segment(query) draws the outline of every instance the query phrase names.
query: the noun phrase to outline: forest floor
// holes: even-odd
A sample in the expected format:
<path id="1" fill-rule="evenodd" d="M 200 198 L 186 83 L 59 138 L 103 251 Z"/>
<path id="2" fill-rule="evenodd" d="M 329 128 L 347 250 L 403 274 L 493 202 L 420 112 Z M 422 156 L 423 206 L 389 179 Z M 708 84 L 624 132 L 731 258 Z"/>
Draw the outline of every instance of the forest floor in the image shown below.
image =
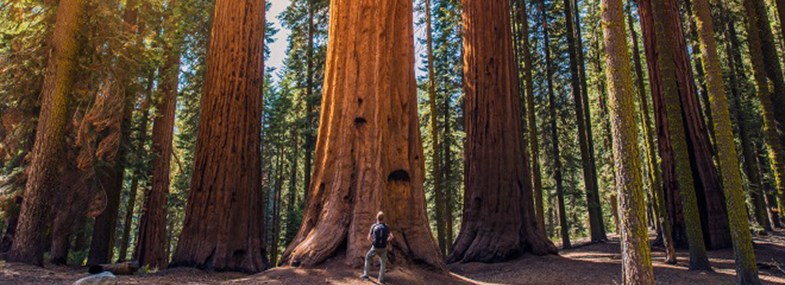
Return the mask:
<path id="1" fill-rule="evenodd" d="M 451 274 L 444 274 L 418 269 L 395 267 L 387 270 L 387 285 L 425 284 L 620 284 L 620 258 L 618 238 L 611 238 L 610 242 L 595 244 L 581 243 L 570 249 L 562 250 L 558 256 L 539 257 L 528 255 L 509 262 L 493 264 L 471 263 L 450 265 Z M 315 269 L 303 269 L 287 267 L 275 268 L 256 275 L 247 275 L 236 273 L 215 273 L 186 268 L 179 268 L 118 278 L 118 284 L 243 284 L 296 285 L 327 284 L 370 285 L 376 282 L 359 280 L 360 270 L 346 267 L 341 261 L 334 261 Z M 658 284 L 735 284 L 733 254 L 732 249 L 709 251 L 710 260 L 715 270 L 711 272 L 692 272 L 687 270 L 688 256 L 687 251 L 679 251 L 679 261 L 677 265 L 664 264 L 662 248 L 654 248 L 655 278 Z M 44 268 L 0 261 L 0 284 L 70 284 L 76 280 L 87 275 L 84 268 L 55 266 L 49 265 Z M 755 237 L 755 250 L 761 278 L 765 284 L 785 284 L 785 230 L 768 235 Z"/>

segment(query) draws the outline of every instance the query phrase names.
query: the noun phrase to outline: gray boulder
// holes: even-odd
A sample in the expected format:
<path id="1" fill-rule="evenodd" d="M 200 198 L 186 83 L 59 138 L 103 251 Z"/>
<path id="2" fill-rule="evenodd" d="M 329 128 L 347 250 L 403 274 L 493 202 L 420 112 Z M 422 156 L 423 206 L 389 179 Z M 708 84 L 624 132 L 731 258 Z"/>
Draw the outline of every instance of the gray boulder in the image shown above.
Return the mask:
<path id="1" fill-rule="evenodd" d="M 73 285 L 116 285 L 118 280 L 116 276 L 110 272 L 101 272 L 103 273 L 88 276 L 80 279 L 73 283 Z"/>

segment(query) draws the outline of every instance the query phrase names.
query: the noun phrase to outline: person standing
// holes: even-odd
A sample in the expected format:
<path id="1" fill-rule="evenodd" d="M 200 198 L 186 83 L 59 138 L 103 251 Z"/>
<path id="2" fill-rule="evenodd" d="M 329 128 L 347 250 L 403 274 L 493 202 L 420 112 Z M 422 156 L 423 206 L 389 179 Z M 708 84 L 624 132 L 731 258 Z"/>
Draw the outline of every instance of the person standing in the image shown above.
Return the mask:
<path id="1" fill-rule="evenodd" d="M 394 236 L 390 231 L 388 226 L 384 222 L 384 213 L 381 211 L 377 213 L 376 218 L 377 222 L 373 225 L 371 227 L 368 237 L 368 241 L 372 243 L 372 246 L 366 255 L 363 274 L 361 278 L 365 280 L 369 280 L 368 272 L 370 264 L 372 261 L 374 256 L 379 256 L 380 260 L 379 283 L 384 284 L 384 276 L 387 260 L 387 255 L 388 251 L 387 247 L 390 242 L 394 240 Z"/>

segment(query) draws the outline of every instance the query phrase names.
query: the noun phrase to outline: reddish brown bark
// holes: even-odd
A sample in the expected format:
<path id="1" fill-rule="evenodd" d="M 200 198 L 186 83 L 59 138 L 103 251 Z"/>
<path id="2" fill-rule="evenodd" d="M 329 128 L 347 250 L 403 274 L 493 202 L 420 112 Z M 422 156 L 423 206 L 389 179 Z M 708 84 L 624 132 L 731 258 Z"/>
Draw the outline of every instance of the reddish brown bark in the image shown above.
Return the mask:
<path id="1" fill-rule="evenodd" d="M 215 5 L 204 89 L 193 173 L 183 229 L 172 262 L 172 266 L 193 266 L 206 269 L 251 272 L 258 272 L 267 268 L 266 254 L 263 242 L 263 211 L 261 207 L 261 180 L 260 143 L 263 71 L 264 0 L 217 0 Z"/>
<path id="2" fill-rule="evenodd" d="M 174 15 L 177 5 L 176 0 L 172 0 L 167 4 L 170 11 L 165 20 L 165 31 L 164 36 L 167 41 L 165 48 L 166 58 L 162 71 L 157 109 L 159 113 L 155 117 L 153 121 L 153 140 L 152 151 L 154 156 L 152 174 L 152 187 L 145 199 L 142 216 L 139 227 L 139 235 L 137 240 L 136 259 L 141 267 L 147 265 L 158 268 L 166 266 L 168 258 L 166 252 L 167 242 L 167 226 L 166 213 L 167 197 L 169 193 L 173 136 L 180 60 L 179 34 L 176 23 L 178 18 Z"/>
<path id="3" fill-rule="evenodd" d="M 681 22 L 677 6 L 673 0 L 666 0 L 662 3 L 665 18 L 663 31 L 668 40 L 664 45 L 668 47 L 668 51 L 672 56 L 673 74 L 667 76 L 677 81 L 677 90 L 681 105 L 690 163 L 705 241 L 709 248 L 724 248 L 731 245 L 725 204 L 718 172 L 713 163 L 711 143 L 702 116 L 694 85 Z M 686 246 L 687 242 L 685 225 L 676 172 L 686 170 L 676 169 L 673 150 L 665 109 L 667 105 L 663 99 L 663 91 L 659 85 L 661 68 L 659 63 L 654 62 L 656 58 L 655 48 L 659 39 L 655 39 L 654 28 L 648 1 L 641 1 L 641 16 L 654 106 L 661 162 L 663 184 L 668 211 L 673 227 L 674 240 L 677 246 Z"/>
<path id="4" fill-rule="evenodd" d="M 472 261 L 497 262 L 509 259 L 528 251 L 538 254 L 555 253 L 556 249 L 546 237 L 541 227 L 537 226 L 537 221 L 533 203 L 532 183 L 526 156 L 521 141 L 522 134 L 521 109 L 515 62 L 513 54 L 508 2 L 501 1 L 463 0 L 464 30 L 464 74 L 466 98 L 465 116 L 466 134 L 465 154 L 466 160 L 464 210 L 461 231 L 456 240 L 449 262 L 468 262 Z"/>
<path id="5" fill-rule="evenodd" d="M 414 67 L 413 25 L 412 0 L 335 0 L 331 2 L 330 32 L 321 116 L 309 200 L 299 232 L 282 256 L 282 264 L 314 266 L 333 256 L 345 253 L 345 263 L 359 266 L 370 245 L 366 239 L 376 211 L 385 211 L 386 221 L 397 238 L 390 246 L 390 261 L 399 264 L 412 262 L 443 269 L 444 264 L 428 224 L 423 186 L 424 173 L 423 156 L 417 113 L 416 85 Z"/>

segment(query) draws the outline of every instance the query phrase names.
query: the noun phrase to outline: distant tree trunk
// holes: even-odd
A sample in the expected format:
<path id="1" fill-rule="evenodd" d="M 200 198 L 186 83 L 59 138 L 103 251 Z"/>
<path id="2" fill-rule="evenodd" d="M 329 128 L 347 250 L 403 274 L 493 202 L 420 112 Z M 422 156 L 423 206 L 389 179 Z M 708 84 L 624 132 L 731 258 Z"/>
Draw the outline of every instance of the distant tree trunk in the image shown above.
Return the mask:
<path id="1" fill-rule="evenodd" d="M 280 220 L 281 214 L 280 210 L 282 186 L 284 177 L 283 162 L 283 148 L 280 148 L 277 157 L 277 161 L 275 169 L 277 173 L 275 176 L 275 183 L 273 189 L 273 193 L 272 209 L 273 213 L 272 218 L 272 233 L 270 243 L 270 260 L 271 264 L 276 264 L 278 257 L 278 249 L 280 241 Z"/>
<path id="2" fill-rule="evenodd" d="M 428 71 L 428 81 L 429 107 L 430 114 L 429 117 L 429 130 L 431 137 L 432 158 L 431 175 L 433 181 L 434 205 L 436 221 L 437 235 L 437 240 L 440 250 L 443 255 L 447 254 L 446 250 L 447 244 L 444 233 L 445 229 L 444 222 L 444 201 L 441 167 L 442 163 L 439 153 L 440 143 L 437 129 L 436 86 L 434 66 L 432 30 L 431 0 L 425 0 L 426 28 Z"/>
<path id="3" fill-rule="evenodd" d="M 192 179 L 182 232 L 172 262 L 172 266 L 192 266 L 214 270 L 258 272 L 268 268 L 263 240 L 263 210 L 260 203 L 261 163 L 261 140 L 260 135 L 262 114 L 263 52 L 264 48 L 265 2 L 260 0 L 217 0 L 215 5 L 204 90 Z"/>
<path id="4" fill-rule="evenodd" d="M 513 258 L 527 250 L 540 255 L 556 252 L 555 248 L 537 225 L 533 204 L 532 187 L 528 169 L 528 158 L 521 142 L 523 129 L 520 113 L 521 108 L 513 50 L 508 1 L 463 0 L 464 29 L 464 70 L 466 101 L 465 185 L 464 212 L 461 229 L 448 262 L 498 262 Z"/>
<path id="5" fill-rule="evenodd" d="M 621 212 L 622 266 L 622 279 L 624 284 L 654 284 L 654 280 L 645 217 L 644 199 L 640 152 L 638 141 L 638 129 L 635 118 L 635 108 L 631 66 L 624 21 L 623 5 L 621 0 L 602 0 L 601 5 L 606 59 L 610 114 L 613 136 L 613 147 L 616 176 L 615 186 L 618 192 Z"/>
<path id="6" fill-rule="evenodd" d="M 575 109 L 578 132 L 578 141 L 580 148 L 583 173 L 590 227 L 591 237 L 592 242 L 598 242 L 606 239 L 602 217 L 601 206 L 599 202 L 599 193 L 596 178 L 596 170 L 594 166 L 594 161 L 592 147 L 590 148 L 589 136 L 590 130 L 589 121 L 586 120 L 589 110 L 585 107 L 589 106 L 584 101 L 584 93 L 588 91 L 585 87 L 581 85 L 581 76 L 579 70 L 579 59 L 577 49 L 577 42 L 581 41 L 580 36 L 575 34 L 573 21 L 574 19 L 573 14 L 572 0 L 564 0 L 565 20 L 571 78 L 572 93 L 575 101 Z"/>
<path id="7" fill-rule="evenodd" d="M 293 239 L 296 232 L 294 230 L 298 225 L 299 221 L 295 220 L 295 216 L 297 195 L 297 179 L 299 159 L 299 144 L 298 133 L 299 131 L 296 127 L 291 129 L 291 135 L 293 151 L 291 153 L 290 174 L 289 187 L 287 192 L 286 225 L 286 231 L 284 234 L 284 243 L 287 244 Z"/>
<path id="8" fill-rule="evenodd" d="M 152 179 L 151 189 L 145 199 L 142 215 L 139 226 L 139 235 L 137 241 L 136 259 L 141 266 L 149 266 L 155 268 L 164 268 L 168 262 L 168 255 L 166 255 L 167 241 L 167 230 L 166 209 L 170 184 L 171 161 L 177 92 L 180 64 L 180 34 L 176 25 L 178 18 L 176 14 L 177 5 L 176 0 L 170 0 L 167 5 L 170 11 L 166 16 L 164 38 L 166 42 L 164 47 L 166 56 L 160 79 L 159 90 L 160 97 L 157 101 L 157 109 L 159 113 L 155 115 L 153 122 L 152 139 L 153 167 L 151 175 Z"/>
<path id="9" fill-rule="evenodd" d="M 776 118 L 777 111 L 774 102 L 774 97 L 785 97 L 780 94 L 773 93 L 769 86 L 770 80 L 767 76 L 766 59 L 764 55 L 765 51 L 763 47 L 765 41 L 761 35 L 762 24 L 768 26 L 767 19 L 762 21 L 758 19 L 757 7 L 758 1 L 754 0 L 744 0 L 743 2 L 747 18 L 746 24 L 748 37 L 749 49 L 753 70 L 753 76 L 755 81 L 756 91 L 760 100 L 763 120 L 763 130 L 764 140 L 769 152 L 769 157 L 774 178 L 775 186 L 779 202 L 778 204 L 780 217 L 783 217 L 783 209 L 785 209 L 785 176 L 785 153 L 777 129 L 778 120 Z"/>
<path id="10" fill-rule="evenodd" d="M 520 1 L 522 51 L 524 59 L 524 65 L 523 69 L 525 88 L 525 111 L 528 135 L 528 139 L 530 146 L 532 182 L 533 182 L 534 204 L 537 224 L 544 230 L 545 221 L 544 216 L 544 210 L 542 190 L 542 176 L 540 166 L 539 157 L 540 153 L 539 148 L 539 137 L 537 129 L 537 123 L 535 106 L 534 85 L 532 71 L 534 67 L 530 48 L 527 3 L 526 1 Z"/>
<path id="11" fill-rule="evenodd" d="M 444 124 L 444 130 L 445 138 L 443 142 L 444 147 L 442 147 L 444 154 L 444 171 L 443 169 L 445 189 L 444 198 L 446 203 L 444 212 L 445 214 L 445 238 L 447 247 L 446 251 L 449 255 L 452 251 L 452 247 L 454 239 L 453 226 L 454 228 L 453 217 L 454 212 L 455 190 L 451 182 L 452 178 L 452 163 L 453 155 L 451 148 L 452 142 L 449 135 L 452 131 L 451 126 L 451 116 L 452 111 L 451 107 L 450 100 L 444 100 L 443 104 Z"/>
<path id="12" fill-rule="evenodd" d="M 766 73 L 772 86 L 771 93 L 771 102 L 773 107 L 774 117 L 778 124 L 778 129 L 780 137 L 780 147 L 785 149 L 785 81 L 780 63 L 780 58 L 777 51 L 767 11 L 767 4 L 762 0 L 755 0 L 755 6 L 757 13 L 757 18 L 760 43 L 765 66 Z M 782 171 L 774 171 L 774 178 L 777 191 L 779 214 L 781 219 L 785 219 L 785 173 Z M 779 166 L 782 170 L 785 166 Z M 747 19 L 752 21 L 752 18 Z"/>
<path id="13" fill-rule="evenodd" d="M 701 44 L 701 54 L 706 76 L 706 84 L 710 99 L 716 137 L 717 141 L 719 166 L 722 170 L 723 183 L 729 215 L 729 221 L 736 263 L 736 272 L 738 284 L 760 284 L 747 214 L 742 180 L 730 116 L 728 100 L 726 96 L 720 60 L 717 50 L 714 27 L 710 6 L 707 0 L 694 0 L 695 6 L 694 12 Z"/>
<path id="14" fill-rule="evenodd" d="M 726 7 L 721 7 L 722 19 L 726 25 L 725 32 L 725 44 L 726 58 L 728 62 L 729 82 L 732 108 L 736 112 L 731 112 L 735 117 L 739 131 L 739 138 L 741 142 L 742 150 L 742 155 L 744 160 L 743 167 L 749 182 L 749 190 L 753 206 L 753 211 L 756 222 L 760 225 L 767 231 L 772 231 L 772 225 L 767 214 L 767 207 L 765 203 L 765 197 L 760 169 L 758 165 L 758 156 L 755 144 L 753 140 L 753 132 L 749 122 L 752 120 L 748 111 L 742 108 L 742 94 L 739 85 L 740 80 L 746 82 L 746 78 L 738 75 L 746 74 L 742 63 L 738 37 L 735 30 L 735 21 L 730 17 Z"/>
<path id="15" fill-rule="evenodd" d="M 315 165 L 309 193 L 310 197 L 299 232 L 284 254 L 281 263 L 308 267 L 317 265 L 345 249 L 345 263 L 352 265 L 360 265 L 368 249 L 366 239 L 376 211 L 383 210 L 391 230 L 398 239 L 392 245 L 390 256 L 392 263 L 414 262 L 444 269 L 444 264 L 428 224 L 423 186 L 424 173 L 423 156 L 417 112 L 414 60 L 412 1 L 332 0 L 330 8 L 330 31 L 319 134 L 316 146 Z"/>
<path id="16" fill-rule="evenodd" d="M 666 251 L 665 263 L 672 264 L 676 264 L 677 259 L 670 220 L 670 216 L 666 206 L 665 196 L 662 185 L 661 171 L 656 162 L 655 144 L 653 134 L 647 96 L 644 81 L 642 64 L 637 34 L 634 30 L 632 12 L 628 12 L 628 23 L 632 38 L 632 44 L 633 58 L 637 80 L 636 80 L 639 97 L 639 106 L 642 119 L 642 129 L 644 138 L 645 158 L 645 162 L 649 172 L 647 173 L 652 189 L 654 207 L 658 218 L 657 224 L 662 233 L 664 246 Z"/>
<path id="17" fill-rule="evenodd" d="M 600 237 L 602 241 L 607 239 L 600 199 L 601 195 L 598 184 L 597 170 L 595 154 L 594 140 L 590 107 L 590 100 L 588 96 L 588 82 L 585 64 L 585 57 L 582 36 L 581 18 L 580 11 L 577 0 L 572 0 L 572 5 L 575 10 L 575 25 L 577 41 L 577 51 L 578 65 L 581 83 L 582 92 L 581 92 L 584 114 L 584 120 L 586 123 L 586 132 L 590 163 L 591 184 L 593 184 L 594 192 L 594 200 L 597 204 L 596 209 L 599 220 L 594 222 L 598 230 L 592 230 L 595 236 Z M 602 232 L 598 233 L 600 229 Z"/>
<path id="18" fill-rule="evenodd" d="M 678 50 L 673 43 L 674 39 L 666 32 L 681 32 L 680 23 L 676 17 L 676 31 L 665 29 L 672 29 L 665 21 L 673 21 L 672 12 L 675 7 L 670 0 L 641 0 L 639 6 L 646 45 L 650 79 L 658 129 L 660 151 L 664 176 L 675 180 L 668 182 L 670 197 L 671 201 L 676 200 L 673 196 L 677 192 L 681 197 L 681 202 L 690 252 L 690 269 L 695 270 L 711 269 L 706 253 L 693 177 L 689 154 L 687 132 L 681 105 L 672 102 L 681 102 L 679 97 L 684 97 L 683 92 L 679 87 L 690 84 L 679 84 L 679 80 L 685 81 L 677 71 L 675 54 Z"/>
<path id="19" fill-rule="evenodd" d="M 113 253 L 116 226 L 125 170 L 127 149 L 126 145 L 131 132 L 130 128 L 134 107 L 132 101 L 135 96 L 135 90 L 132 86 L 132 74 L 130 73 L 121 75 L 119 82 L 125 90 L 124 99 L 124 112 L 121 127 L 120 145 L 116 162 L 112 165 L 102 167 L 98 174 L 99 182 L 107 196 L 107 208 L 95 220 L 91 241 L 91 245 L 87 263 L 89 265 L 103 264 L 111 262 Z M 138 0 L 128 0 L 125 5 L 124 20 L 127 35 L 133 35 L 137 32 Z M 124 57 L 119 57 L 119 64 L 128 67 L 135 65 Z M 137 71 L 134 67 L 131 71 Z"/>
<path id="20" fill-rule="evenodd" d="M 134 210 L 136 206 L 136 200 L 141 174 L 141 169 L 135 169 L 132 175 L 131 185 L 129 191 L 129 197 L 127 202 L 126 211 L 123 224 L 123 229 L 119 247 L 118 261 L 125 261 L 130 243 L 131 228 L 133 220 Z M 147 97 L 142 104 L 142 109 L 140 112 L 142 117 L 139 129 L 139 134 L 136 151 L 140 153 L 144 151 L 144 147 L 147 141 L 148 134 L 147 129 L 149 118 L 148 112 L 149 97 L 153 89 L 153 75 L 148 76 L 148 84 L 146 91 Z"/>
<path id="21" fill-rule="evenodd" d="M 46 231 L 50 210 L 50 200 L 60 181 L 60 167 L 65 146 L 65 136 L 68 104 L 73 82 L 74 70 L 76 66 L 75 59 L 78 51 L 79 39 L 80 18 L 84 8 L 84 0 L 61 1 L 57 8 L 57 14 L 53 34 L 52 47 L 43 85 L 41 109 L 38 122 L 36 135 L 23 203 L 20 211 L 15 241 L 25 241 L 13 243 L 6 261 L 22 262 L 43 266 L 43 254 L 46 247 Z"/>
<path id="22" fill-rule="evenodd" d="M 551 60 L 550 42 L 547 12 L 545 1 L 540 0 L 540 8 L 542 15 L 542 22 L 544 38 L 545 59 L 546 63 L 547 82 L 549 105 L 552 147 L 552 153 L 554 162 L 553 173 L 556 186 L 558 210 L 561 231 L 562 243 L 562 247 L 567 248 L 571 247 L 570 242 L 564 202 L 564 193 L 562 177 L 562 161 L 561 163 L 557 119 L 557 115 L 555 103 L 555 94 L 553 84 L 553 74 L 554 72 Z"/>

